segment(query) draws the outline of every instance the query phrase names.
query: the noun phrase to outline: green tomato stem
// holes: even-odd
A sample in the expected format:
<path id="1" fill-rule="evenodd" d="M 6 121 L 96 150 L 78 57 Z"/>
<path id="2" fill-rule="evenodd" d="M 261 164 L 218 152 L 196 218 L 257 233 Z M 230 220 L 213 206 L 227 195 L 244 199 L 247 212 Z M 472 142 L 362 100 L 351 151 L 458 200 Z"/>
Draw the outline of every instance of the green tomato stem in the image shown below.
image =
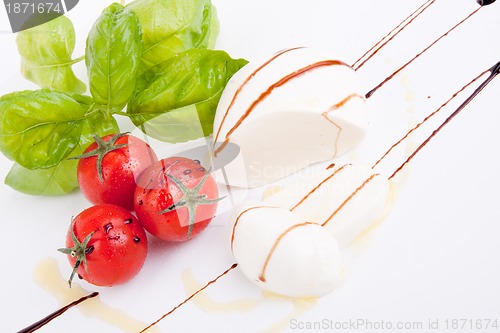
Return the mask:
<path id="1" fill-rule="evenodd" d="M 188 211 L 189 226 L 186 239 L 192 238 L 191 237 L 195 222 L 196 207 L 199 205 L 208 205 L 215 204 L 226 197 L 221 197 L 214 199 L 208 199 L 206 194 L 201 194 L 199 193 L 204 184 L 208 178 L 210 171 L 207 171 L 205 175 L 195 187 L 191 189 L 189 188 L 177 178 L 169 174 L 165 175 L 179 188 L 183 196 L 175 203 L 169 207 L 159 212 L 159 214 L 163 214 L 171 212 L 176 210 L 182 207 L 186 207 Z"/>

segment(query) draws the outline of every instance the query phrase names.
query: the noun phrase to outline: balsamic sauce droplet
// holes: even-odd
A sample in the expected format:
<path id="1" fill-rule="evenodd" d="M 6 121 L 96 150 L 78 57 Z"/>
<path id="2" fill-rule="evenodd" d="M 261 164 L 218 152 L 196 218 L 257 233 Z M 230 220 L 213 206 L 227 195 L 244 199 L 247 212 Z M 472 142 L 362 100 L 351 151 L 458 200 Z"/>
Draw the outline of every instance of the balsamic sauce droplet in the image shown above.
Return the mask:
<path id="1" fill-rule="evenodd" d="M 497 0 L 477 0 L 477 3 L 481 6 L 486 6 L 491 4 L 495 2 Z"/>
<path id="2" fill-rule="evenodd" d="M 186 175 L 188 175 L 193 171 L 189 169 L 185 170 L 184 170 L 183 174 Z"/>
<path id="3" fill-rule="evenodd" d="M 125 220 L 124 223 L 125 224 L 131 224 L 133 222 L 132 218 L 129 218 Z"/>
<path id="4" fill-rule="evenodd" d="M 134 242 L 136 243 L 140 243 L 141 239 L 138 237 L 136 235 L 133 239 Z"/>

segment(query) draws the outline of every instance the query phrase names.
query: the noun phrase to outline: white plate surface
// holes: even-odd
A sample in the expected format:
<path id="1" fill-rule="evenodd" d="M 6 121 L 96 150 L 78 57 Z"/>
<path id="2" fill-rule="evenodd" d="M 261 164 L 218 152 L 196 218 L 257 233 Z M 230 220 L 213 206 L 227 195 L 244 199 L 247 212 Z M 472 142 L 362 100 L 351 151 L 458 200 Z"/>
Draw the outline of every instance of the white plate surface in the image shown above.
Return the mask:
<path id="1" fill-rule="evenodd" d="M 494 321 L 500 326 L 500 209 L 500 164 L 498 154 L 500 139 L 500 78 L 497 78 L 457 117 L 422 150 L 404 172 L 395 179 L 398 192 L 391 212 L 349 272 L 346 280 L 338 290 L 312 303 L 296 303 L 264 295 L 236 269 L 211 286 L 198 298 L 186 304 L 156 326 L 157 332 L 230 332 L 393 331 L 397 324 L 408 327 L 397 331 L 426 331 L 439 325 L 439 332 L 459 327 L 461 332 L 478 332 L 491 319 L 487 332 L 500 330 L 493 327 Z M 216 47 L 234 56 L 252 60 L 288 47 L 305 45 L 324 49 L 351 63 L 425 1 L 421 0 L 363 0 L 351 1 L 329 0 L 299 1 L 271 0 L 214 0 L 222 27 Z M 485 7 L 428 51 L 368 100 L 370 111 L 370 133 L 363 146 L 342 159 L 371 164 L 414 124 L 432 112 L 471 79 L 500 60 L 500 2 Z M 151 239 L 151 252 L 143 269 L 137 277 L 127 284 L 111 288 L 98 288 L 79 281 L 75 283 L 88 291 L 100 291 L 100 299 L 107 310 L 96 316 L 94 306 L 74 308 L 39 331 L 42 332 L 138 332 L 137 327 L 154 321 L 185 299 L 194 283 L 204 284 L 228 268 L 233 262 L 228 245 L 226 215 L 222 213 L 201 236 L 185 244 L 170 245 Z M 55 250 L 63 245 L 70 218 L 90 205 L 79 192 L 55 198 L 29 196 L 14 191 L 2 182 L 0 186 L 0 263 L 0 308 L 2 312 L 1 332 L 17 331 L 60 307 L 57 292 L 67 293 L 63 283 L 52 292 L 36 276 L 37 268 L 53 261 L 55 282 L 70 274 L 66 258 Z M 438 0 L 359 71 L 366 92 L 478 7 L 474 0 Z M 5 8 L 0 5 L 0 94 L 36 87 L 21 77 L 14 35 L 10 33 Z M 435 120 L 424 127 L 377 170 L 388 175 L 402 162 L 406 152 L 420 142 L 472 92 L 472 87 L 450 103 Z M 68 14 L 77 29 L 76 57 L 82 54 L 86 35 L 93 21 L 110 1 L 82 1 Z M 0 155 L 0 179 L 5 178 L 13 162 Z M 85 75 L 83 63 L 74 67 L 81 77 Z M 132 320 L 142 322 L 135 327 L 127 325 Z"/>

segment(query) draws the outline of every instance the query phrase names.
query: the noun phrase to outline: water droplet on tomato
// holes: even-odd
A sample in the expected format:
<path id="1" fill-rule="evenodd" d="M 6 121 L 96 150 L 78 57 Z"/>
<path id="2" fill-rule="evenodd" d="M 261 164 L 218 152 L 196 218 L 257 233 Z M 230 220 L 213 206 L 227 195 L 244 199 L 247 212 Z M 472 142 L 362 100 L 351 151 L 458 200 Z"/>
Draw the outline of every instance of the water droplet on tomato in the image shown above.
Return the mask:
<path id="1" fill-rule="evenodd" d="M 113 227 L 114 226 L 110 223 L 109 223 L 105 225 L 104 228 L 105 233 L 108 234 L 109 232 Z"/>

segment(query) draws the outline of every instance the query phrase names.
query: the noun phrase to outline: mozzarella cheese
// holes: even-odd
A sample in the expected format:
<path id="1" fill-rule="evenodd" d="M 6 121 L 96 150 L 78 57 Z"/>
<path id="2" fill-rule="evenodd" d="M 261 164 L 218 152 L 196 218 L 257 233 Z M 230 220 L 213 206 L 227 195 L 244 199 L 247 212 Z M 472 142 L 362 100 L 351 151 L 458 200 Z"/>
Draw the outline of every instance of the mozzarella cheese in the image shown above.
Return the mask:
<path id="1" fill-rule="evenodd" d="M 310 180 L 292 184 L 264 200 L 265 205 L 279 206 L 287 209 L 305 220 L 314 222 L 325 227 L 337 240 L 341 249 L 348 247 L 360 234 L 380 218 L 389 206 L 391 195 L 390 181 L 385 177 L 376 173 L 369 167 L 351 164 L 346 164 L 316 171 L 311 173 Z"/>
<path id="2" fill-rule="evenodd" d="M 244 274 L 263 289 L 273 293 L 289 297 L 319 297 L 327 294 L 336 288 L 343 278 L 343 269 L 339 250 L 334 237 L 318 224 L 309 222 L 283 208 L 266 206 L 258 203 L 247 203 L 235 211 L 233 218 L 231 244 L 234 256 Z"/>
<path id="3" fill-rule="evenodd" d="M 215 156 L 223 151 L 228 142 L 236 144 L 240 147 L 240 158 L 225 167 L 226 177 L 217 179 L 229 185 L 252 188 L 266 184 L 289 175 L 313 163 L 328 160 L 357 146 L 363 139 L 367 125 L 367 117 L 364 97 L 361 93 L 358 77 L 353 69 L 341 61 L 327 57 L 310 48 L 296 48 L 282 51 L 263 61 L 247 65 L 234 75 L 227 85 L 222 95 L 216 112 L 214 124 L 214 138 Z"/>

